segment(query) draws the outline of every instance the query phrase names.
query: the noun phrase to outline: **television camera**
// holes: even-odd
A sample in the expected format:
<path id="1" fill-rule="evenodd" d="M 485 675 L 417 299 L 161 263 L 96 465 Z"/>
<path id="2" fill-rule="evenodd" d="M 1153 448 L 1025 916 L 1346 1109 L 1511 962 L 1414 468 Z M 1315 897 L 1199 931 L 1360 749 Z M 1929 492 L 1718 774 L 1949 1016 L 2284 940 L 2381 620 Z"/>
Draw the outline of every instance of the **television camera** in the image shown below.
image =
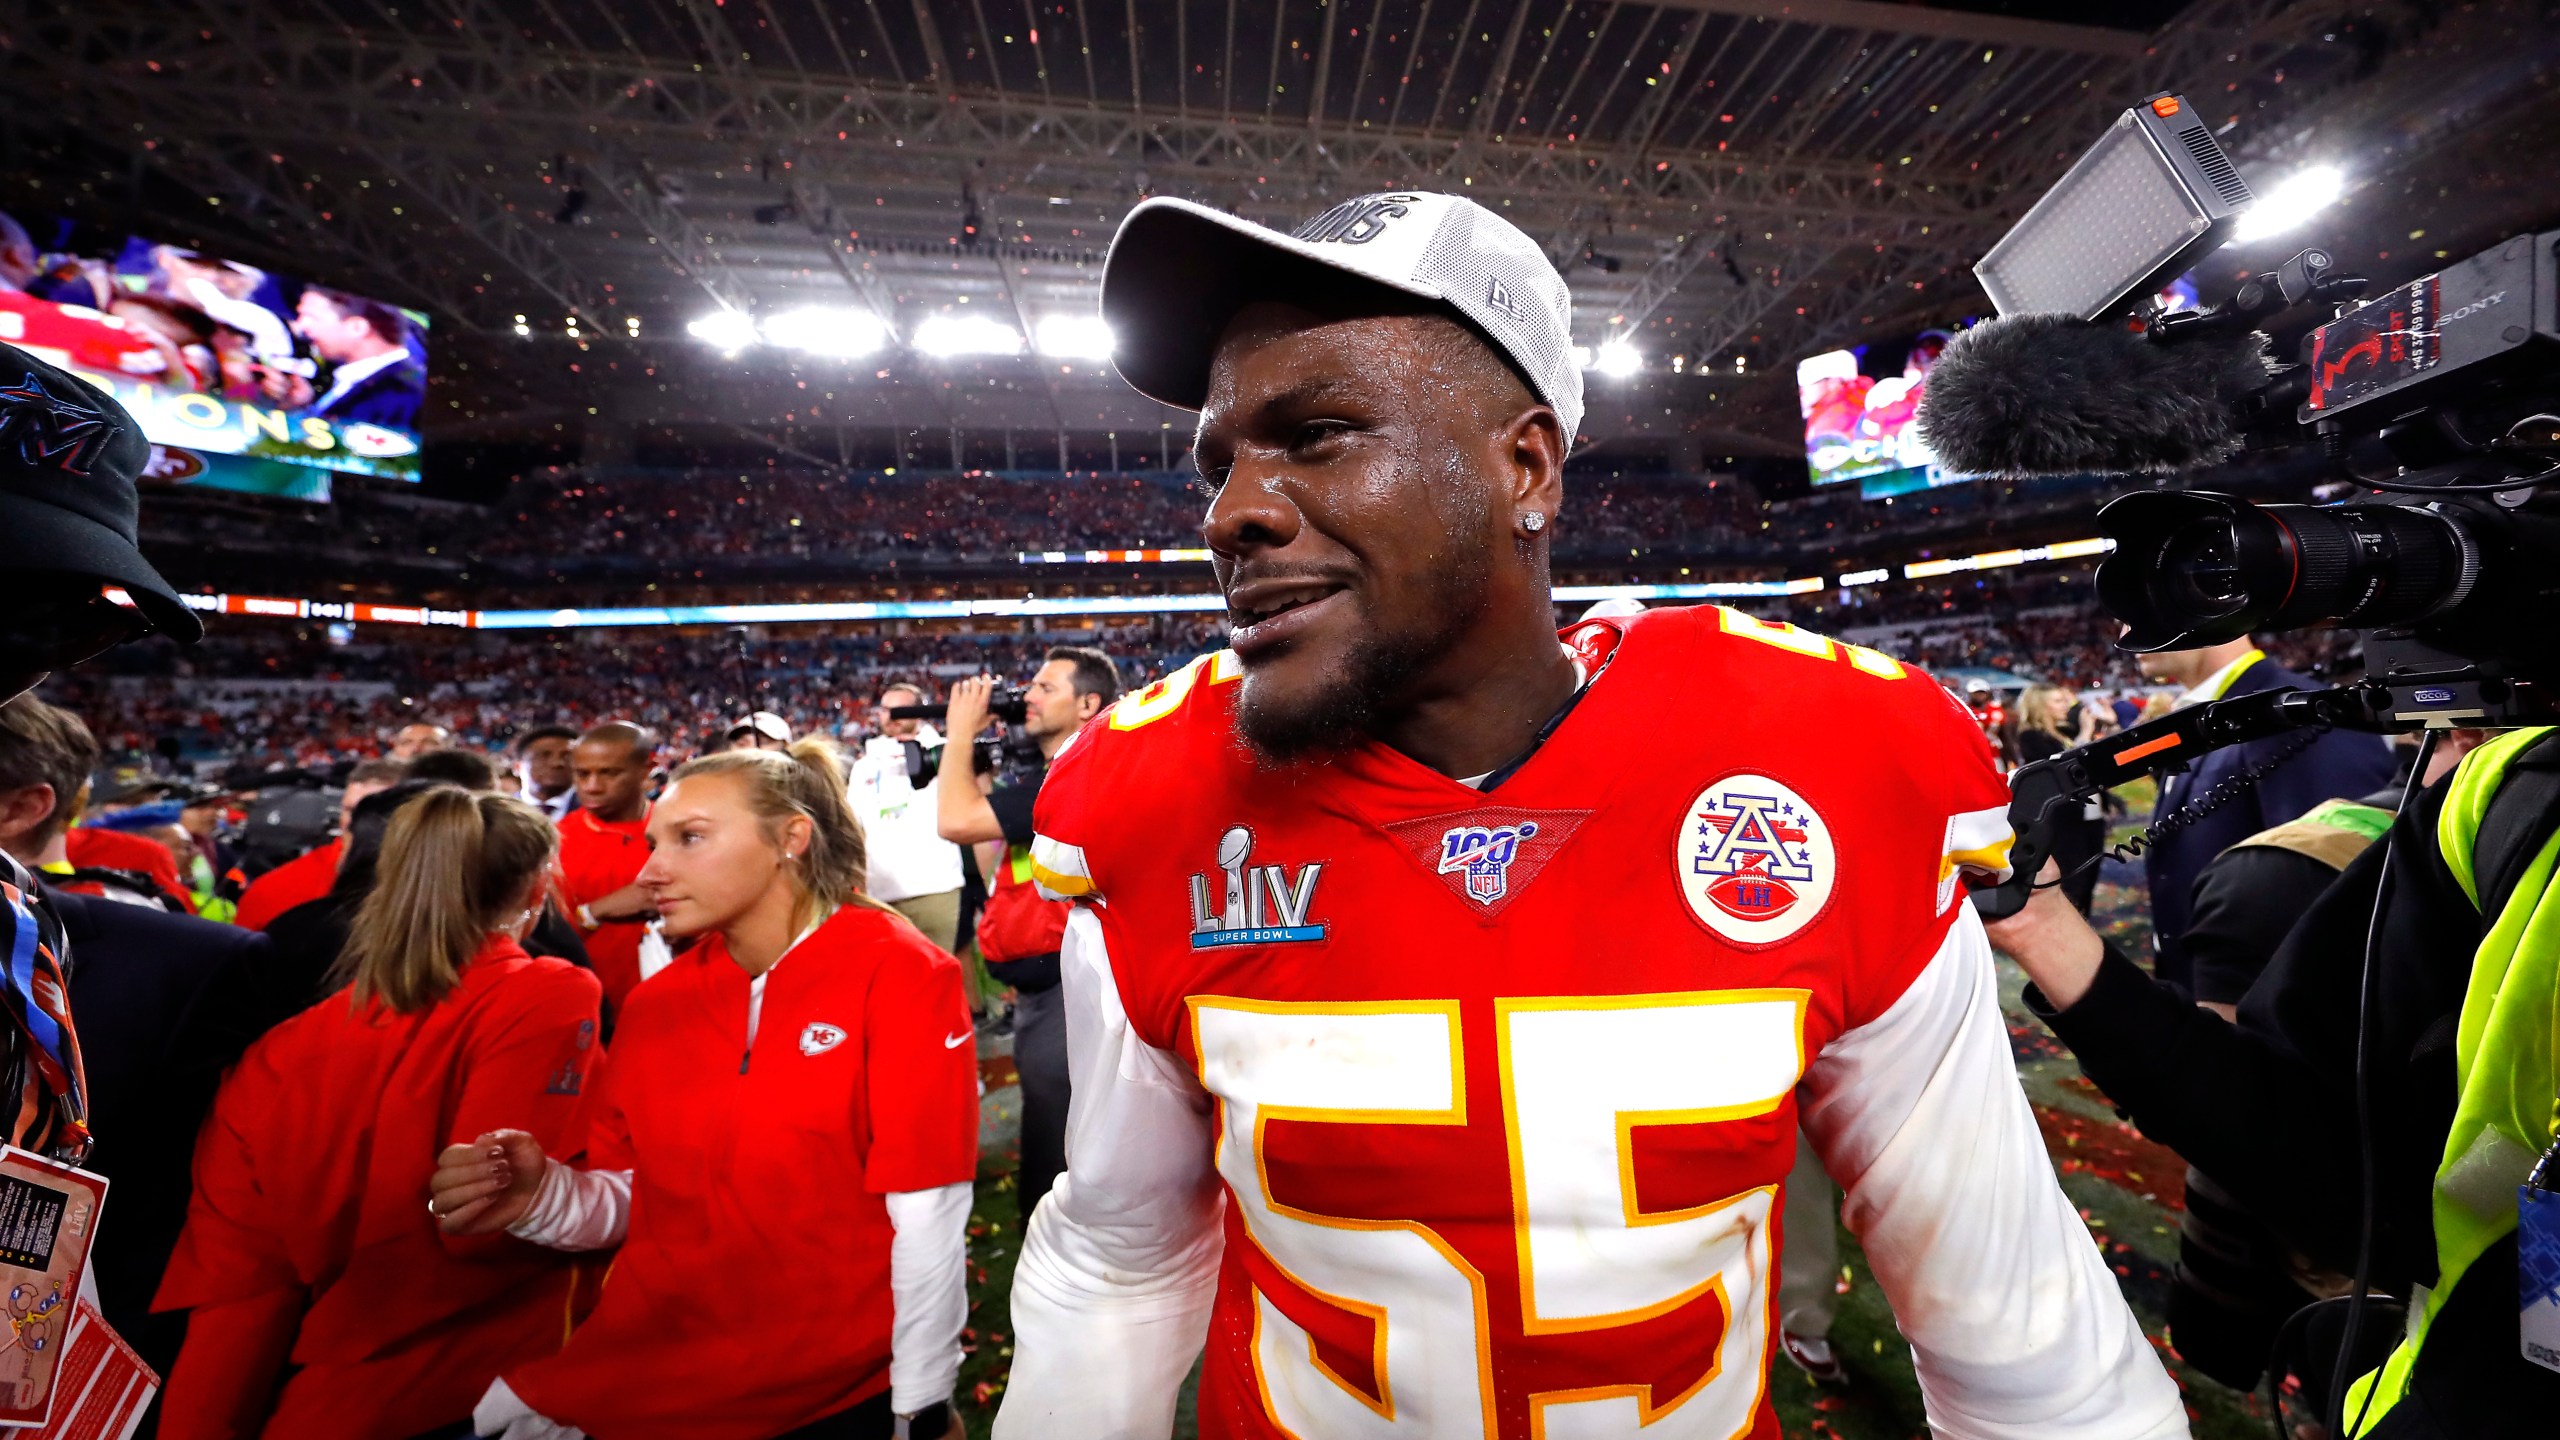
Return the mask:
<path id="1" fill-rule="evenodd" d="M 972 766 L 976 774 L 997 775 L 1038 766 L 1043 758 L 1037 744 L 1022 728 L 1027 716 L 1027 698 L 1022 687 L 1000 685 L 990 696 L 989 713 L 1003 725 L 1000 735 L 974 738 L 971 742 Z M 937 774 L 943 749 L 950 741 L 946 735 L 944 742 L 930 746 L 911 738 L 902 742 L 908 779 L 917 789 L 932 785 Z M 885 718 L 921 720 L 939 725 L 945 720 L 947 706 L 922 704 L 886 707 Z"/>
<path id="2" fill-rule="evenodd" d="M 2337 727 L 2382 732 L 2517 724 L 2549 717 L 2560 670 L 2560 437 L 2560 232 L 2521 235 L 2374 298 L 2323 249 L 2308 247 L 2215 306 L 2164 312 L 2148 298 L 2223 242 L 2253 196 L 2207 127 L 2178 96 L 2159 94 L 2130 109 L 1984 257 L 1975 272 L 2002 314 L 1956 338 L 1930 375 L 1919 424 L 1949 469 L 1988 476 L 2199 471 L 2251 452 L 2311 446 L 2335 477 L 2373 493 L 2344 505 L 2260 505 L 2213 491 L 2159 488 L 2118 496 L 2097 517 L 2114 550 L 2097 574 L 2099 600 L 2125 627 L 2120 646 L 2137 651 L 2190 648 L 2325 623 L 2363 630 L 2364 678 L 2339 689 L 2262 693 L 2190 708 L 2022 768 L 2012 777 L 2013 878 L 1972 898 L 1993 919 L 2023 906 L 2062 818 L 2113 785 L 2178 769 L 2206 751 L 2292 731 Z M 2294 311 L 2320 316 L 2290 362 L 2275 362 L 2264 327 Z M 2209 794 L 2151 827 L 2155 837 L 2229 797 Z"/>

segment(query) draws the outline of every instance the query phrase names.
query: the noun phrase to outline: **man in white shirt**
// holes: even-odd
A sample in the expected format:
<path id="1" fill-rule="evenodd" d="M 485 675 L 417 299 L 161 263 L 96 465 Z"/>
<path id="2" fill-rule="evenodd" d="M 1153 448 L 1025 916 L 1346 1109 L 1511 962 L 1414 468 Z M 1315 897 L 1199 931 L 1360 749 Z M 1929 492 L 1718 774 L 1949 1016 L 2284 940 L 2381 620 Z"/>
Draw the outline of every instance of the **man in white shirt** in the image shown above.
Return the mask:
<path id="1" fill-rule="evenodd" d="M 937 833 L 937 808 L 931 786 L 919 791 L 908 777 L 905 744 L 909 739 L 929 748 L 942 742 L 931 726 L 916 718 L 890 719 L 888 709 L 926 703 L 917 686 L 896 683 L 881 690 L 871 716 L 875 732 L 849 769 L 850 802 L 868 837 L 869 894 L 903 913 L 936 945 L 955 952 L 963 876 L 961 849 Z"/>

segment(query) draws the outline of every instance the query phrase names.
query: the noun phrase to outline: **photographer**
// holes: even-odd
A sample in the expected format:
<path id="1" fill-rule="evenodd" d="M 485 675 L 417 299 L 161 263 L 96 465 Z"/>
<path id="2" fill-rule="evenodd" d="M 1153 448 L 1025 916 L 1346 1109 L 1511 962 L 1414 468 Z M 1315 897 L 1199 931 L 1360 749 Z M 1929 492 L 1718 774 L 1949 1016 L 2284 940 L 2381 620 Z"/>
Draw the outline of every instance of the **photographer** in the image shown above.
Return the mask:
<path id="1" fill-rule="evenodd" d="M 991 716 L 992 677 L 959 680 L 951 689 L 945 720 L 947 738 L 937 772 L 938 829 L 943 839 L 964 845 L 1003 841 L 1003 855 L 988 883 L 989 897 L 976 931 L 982 956 L 995 980 L 1016 989 L 1014 1058 L 1022 1089 L 1022 1152 L 1019 1199 L 1024 1225 L 1063 1167 L 1069 1085 L 1058 958 L 1069 905 L 1039 897 L 1032 872 L 1033 808 L 1049 765 L 1081 729 L 1117 700 L 1121 684 L 1110 657 L 1090 647 L 1053 646 L 1024 694 L 1022 729 L 1041 752 L 1039 765 L 1001 777 L 982 791 L 971 744 Z"/>
<path id="2" fill-rule="evenodd" d="M 2545 905 L 2560 818 L 2560 743 L 2550 727 L 2514 731 L 2471 752 L 2448 780 L 2414 795 L 2394 823 L 2389 843 L 2364 850 L 2301 919 L 2229 1024 L 2139 971 L 2053 890 L 2038 890 L 2018 914 L 1990 925 L 1991 936 L 2034 980 L 2026 1001 L 2077 1055 L 2086 1073 L 2154 1139 L 2172 1147 L 2316 1263 L 2344 1272 L 2356 1269 L 2369 1197 L 2372 1275 L 2379 1289 L 2413 1294 L 2413 1317 L 2390 1363 L 2342 1397 L 2351 1433 L 2368 1438 L 2543 1435 L 2560 1409 L 2560 1375 L 2522 1359 L 2517 1345 L 2519 1187 L 2553 1139 L 2553 1013 L 2560 996 L 2560 909 Z M 2370 1005 L 2361 1004 L 2359 956 L 2374 970 Z M 2370 1142 L 2371 1172 L 2361 1185 L 2354 1161 Z M 2390 1323 L 2368 1314 L 2361 1334 L 2369 1341 Z"/>
<path id="3" fill-rule="evenodd" d="M 911 740 L 928 749 L 942 744 L 940 736 L 918 718 L 890 718 L 889 709 L 923 705 L 926 700 L 917 685 L 898 683 L 882 687 L 870 716 L 877 733 L 866 742 L 850 770 L 849 799 L 866 835 L 870 857 L 869 894 L 901 912 L 938 946 L 957 954 L 963 867 L 961 850 L 939 834 L 937 809 L 909 776 L 905 745 Z"/>

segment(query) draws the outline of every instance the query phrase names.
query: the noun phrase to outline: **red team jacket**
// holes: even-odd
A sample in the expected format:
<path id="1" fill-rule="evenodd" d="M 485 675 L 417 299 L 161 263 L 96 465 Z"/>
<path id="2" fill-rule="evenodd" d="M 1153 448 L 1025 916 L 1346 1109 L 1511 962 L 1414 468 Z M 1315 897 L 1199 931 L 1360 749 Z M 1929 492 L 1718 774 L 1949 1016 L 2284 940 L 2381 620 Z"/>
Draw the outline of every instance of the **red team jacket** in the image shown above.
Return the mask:
<path id="1" fill-rule="evenodd" d="M 344 840 L 336 838 L 313 850 L 273 868 L 251 881 L 239 900 L 233 922 L 246 929 L 261 930 L 283 912 L 325 896 L 332 887 L 343 855 Z"/>
<path id="2" fill-rule="evenodd" d="M 184 903 L 191 914 L 195 904 L 177 869 L 175 858 L 168 847 L 149 837 L 95 827 L 76 826 L 65 832 L 66 858 L 74 867 L 118 870 L 148 875 L 164 893 Z"/>
<path id="3" fill-rule="evenodd" d="M 576 907 L 588 904 L 634 882 L 650 856 L 645 832 L 646 818 L 626 823 L 602 822 L 583 810 L 572 810 L 557 823 L 561 838 L 558 860 L 564 893 L 574 921 Z M 627 996 L 640 983 L 639 952 L 647 926 L 631 921 L 610 921 L 592 927 L 577 925 L 591 966 L 603 986 L 606 1002 L 619 1012 Z"/>
<path id="4" fill-rule="evenodd" d="M 894 913 L 858 905 L 843 907 L 769 971 L 751 1053 L 747 1033 L 751 981 L 714 935 L 632 994 L 600 1082 L 586 1166 L 634 1172 L 629 1228 L 594 1313 L 559 1354 L 510 1370 L 507 1381 L 539 1413 L 599 1436 L 685 1435 L 690 1440 L 764 1440 L 861 1402 L 889 1387 L 891 1320 L 889 1194 L 966 1182 L 975 1176 L 978 1103 L 974 1038 L 958 963 Z"/>
<path id="5" fill-rule="evenodd" d="M 1563 638 L 1599 676 L 1545 746 L 1489 796 L 1376 743 L 1285 769 L 1258 768 L 1233 738 L 1236 657 L 1210 656 L 1125 700 L 1056 761 L 1039 801 L 1037 858 L 1045 888 L 1083 903 L 1068 945 L 1077 1106 L 1096 1117 L 1070 1134 L 1071 1175 L 1041 1213 L 1014 1292 L 1022 1347 L 999 1436 L 1079 1433 L 1116 1409 L 1119 1375 L 1093 1322 L 1121 1304 L 1133 1346 L 1180 1329 L 1149 1270 L 1218 1252 L 1198 1416 L 1203 1437 L 1644 1434 L 1777 1437 L 1765 1386 L 1783 1186 L 1795 1155 L 1799 1080 L 1836 1038 L 1878 1022 L 1958 940 L 1959 868 L 2004 863 L 2006 790 L 1979 730 L 1935 681 L 1880 654 L 1711 606 L 1575 627 Z M 2002 1222 L 2050 1239 L 2056 1276 L 2023 1286 L 2036 1306 L 2113 1306 L 2059 1346 L 2100 1377 L 2129 1366 L 2155 1435 L 2184 1416 L 2044 1162 L 1991 1005 L 1989 954 L 1971 926 L 1968 950 L 1940 966 L 1962 1019 L 1934 1026 L 1978 1094 L 1944 1103 L 1998 1115 L 1968 1163 L 2001 1168 L 2028 1202 Z M 1166 1199 L 1213 1148 L 1223 1253 L 1185 1239 Z M 1875 1106 L 1822 1132 L 1838 1174 L 1858 1147 L 1920 1144 Z M 1949 1322 L 1930 1277 L 1903 1286 L 1936 1333 L 1985 1328 Z M 1907 1150 L 1872 1165 L 1898 1175 L 1939 1161 Z M 1977 1291 L 1987 1260 L 1941 1288 Z M 1174 1355 L 1157 1371 L 1169 1391 L 1189 1359 Z M 1898 1103 L 1928 1086 L 1931 1050 Z M 1099 971 L 1106 994 L 1079 993 L 1076 976 Z M 1074 1365 L 1029 1363 L 1042 1343 Z"/>
<path id="6" fill-rule="evenodd" d="M 341 991 L 258 1040 L 223 1084 L 198 1146 L 190 1217 L 157 1298 L 157 1309 L 194 1311 L 167 1393 L 160 1432 L 165 1440 L 399 1440 L 464 1418 L 502 1368 L 563 1343 L 573 1258 L 507 1237 L 445 1238 L 426 1211 L 427 1182 L 442 1148 L 500 1127 L 527 1128 L 554 1149 L 573 1145 L 586 1074 L 597 1058 L 598 989 L 593 977 L 561 960 L 529 958 L 513 941 L 495 937 L 466 968 L 456 991 L 418 1015 L 352 1011 Z M 276 1391 L 287 1361 L 299 1369 Z"/>

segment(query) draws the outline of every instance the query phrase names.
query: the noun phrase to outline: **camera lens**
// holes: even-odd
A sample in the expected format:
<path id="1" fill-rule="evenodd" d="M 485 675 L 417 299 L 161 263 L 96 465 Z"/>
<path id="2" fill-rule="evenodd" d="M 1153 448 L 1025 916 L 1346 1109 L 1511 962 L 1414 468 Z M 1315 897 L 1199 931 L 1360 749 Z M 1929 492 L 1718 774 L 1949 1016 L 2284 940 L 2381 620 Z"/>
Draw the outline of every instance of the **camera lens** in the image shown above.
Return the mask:
<path id="1" fill-rule="evenodd" d="M 2234 498 L 2201 492 L 2145 492 L 2122 497 L 2100 510 L 2100 529 L 2117 547 L 2097 575 L 2100 600 L 2128 629 L 2120 644 L 2134 651 L 2193 648 L 2328 620 L 2358 626 L 2399 625 L 2426 619 L 2462 603 L 2476 581 L 2478 548 L 2463 526 L 2447 514 L 2417 506 L 2384 504 L 2329 508 L 2292 505 L 2261 507 Z"/>

